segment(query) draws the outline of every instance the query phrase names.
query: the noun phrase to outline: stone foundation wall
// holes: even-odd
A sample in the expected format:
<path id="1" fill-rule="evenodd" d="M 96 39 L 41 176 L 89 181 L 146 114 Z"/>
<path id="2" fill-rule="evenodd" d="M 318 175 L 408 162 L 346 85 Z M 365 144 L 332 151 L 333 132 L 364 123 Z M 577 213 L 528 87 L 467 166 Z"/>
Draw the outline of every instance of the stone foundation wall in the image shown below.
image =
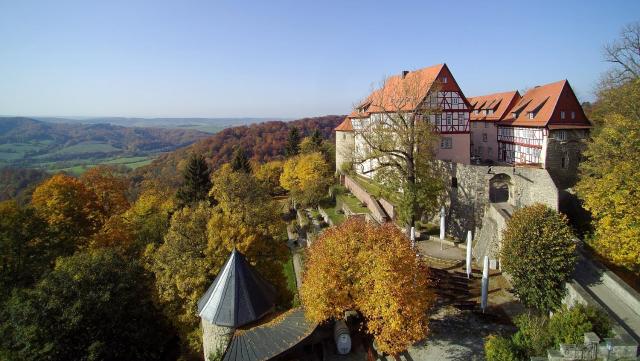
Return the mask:
<path id="1" fill-rule="evenodd" d="M 204 357 L 205 361 L 210 361 L 210 357 L 216 354 L 225 352 L 233 333 L 233 329 L 215 325 L 204 319 L 201 319 L 203 346 Z"/>

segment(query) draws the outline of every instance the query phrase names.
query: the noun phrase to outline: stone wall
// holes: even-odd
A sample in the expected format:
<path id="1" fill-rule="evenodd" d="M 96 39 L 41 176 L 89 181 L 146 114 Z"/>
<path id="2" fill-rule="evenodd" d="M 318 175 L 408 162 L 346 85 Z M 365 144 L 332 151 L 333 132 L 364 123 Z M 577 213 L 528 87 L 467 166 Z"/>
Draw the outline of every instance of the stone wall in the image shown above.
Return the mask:
<path id="1" fill-rule="evenodd" d="M 554 136 L 554 131 L 552 131 L 547 141 L 546 153 L 544 161 L 545 167 L 549 172 L 552 178 L 559 189 L 566 189 L 574 186 L 578 179 L 578 169 L 579 163 L 582 158 L 582 154 L 587 144 L 585 138 L 586 137 L 585 130 L 564 130 L 568 140 L 563 141 L 557 140 Z"/>
<path id="2" fill-rule="evenodd" d="M 482 224 L 482 220 L 489 204 L 490 180 L 498 175 L 507 175 L 509 182 L 509 198 L 508 203 L 515 209 L 530 205 L 537 202 L 545 204 L 558 211 L 558 191 L 552 179 L 546 170 L 537 168 L 523 168 L 519 167 L 468 165 L 457 163 L 442 163 L 443 168 L 448 169 L 447 183 L 449 203 L 447 207 L 448 222 L 447 226 L 452 236 L 463 241 L 468 230 L 472 230 L 475 235 Z"/>
<path id="3" fill-rule="evenodd" d="M 205 361 L 210 361 L 210 356 L 225 352 L 233 333 L 233 329 L 215 325 L 204 319 L 201 319 L 203 345 L 203 349 Z"/>
<path id="4" fill-rule="evenodd" d="M 372 196 L 364 189 L 353 179 L 349 176 L 345 175 L 343 178 L 344 186 L 359 200 L 366 205 L 371 213 L 371 217 L 378 223 L 382 223 L 387 222 L 388 218 L 385 212 L 380 205 L 376 199 Z"/>

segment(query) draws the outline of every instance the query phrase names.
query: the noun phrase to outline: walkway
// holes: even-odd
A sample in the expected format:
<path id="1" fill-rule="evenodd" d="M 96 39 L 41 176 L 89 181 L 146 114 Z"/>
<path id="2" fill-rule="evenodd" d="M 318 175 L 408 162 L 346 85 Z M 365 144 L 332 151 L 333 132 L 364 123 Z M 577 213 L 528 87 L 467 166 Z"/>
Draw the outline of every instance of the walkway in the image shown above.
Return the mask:
<path id="1" fill-rule="evenodd" d="M 602 306 L 610 313 L 612 317 L 618 321 L 621 325 L 636 341 L 640 342 L 640 309 L 634 309 L 626 303 L 618 295 L 617 291 L 609 287 L 608 282 L 604 282 L 603 275 L 603 271 L 590 261 L 580 256 L 574 275 L 574 279 Z"/>

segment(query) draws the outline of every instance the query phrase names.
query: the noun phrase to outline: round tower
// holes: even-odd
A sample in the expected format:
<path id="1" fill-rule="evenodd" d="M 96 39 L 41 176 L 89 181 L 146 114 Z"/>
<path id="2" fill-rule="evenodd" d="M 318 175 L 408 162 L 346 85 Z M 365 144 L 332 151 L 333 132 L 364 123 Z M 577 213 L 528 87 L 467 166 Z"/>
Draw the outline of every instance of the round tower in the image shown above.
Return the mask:
<path id="1" fill-rule="evenodd" d="M 198 310 L 201 320 L 203 347 L 205 361 L 211 361 L 213 356 L 220 356 L 224 354 L 234 333 L 237 328 L 254 322 L 273 311 L 275 306 L 276 294 L 275 288 L 260 276 L 241 253 L 234 249 L 214 281 L 198 302 Z"/>
<path id="2" fill-rule="evenodd" d="M 350 167 L 352 163 L 352 158 L 355 145 L 355 138 L 351 120 L 348 116 L 339 126 L 335 128 L 336 134 L 336 171 L 341 171 L 345 165 Z"/>

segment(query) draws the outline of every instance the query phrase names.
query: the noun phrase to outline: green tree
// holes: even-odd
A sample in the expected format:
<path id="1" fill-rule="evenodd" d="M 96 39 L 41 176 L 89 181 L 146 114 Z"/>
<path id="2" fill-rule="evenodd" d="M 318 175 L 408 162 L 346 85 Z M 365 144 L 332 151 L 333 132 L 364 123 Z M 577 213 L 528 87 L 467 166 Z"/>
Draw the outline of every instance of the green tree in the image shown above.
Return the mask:
<path id="1" fill-rule="evenodd" d="M 486 361 L 516 361 L 520 360 L 515 350 L 512 342 L 507 338 L 501 336 L 495 335 L 491 335 L 486 338 L 484 346 Z"/>
<path id="2" fill-rule="evenodd" d="M 285 157 L 291 157 L 297 155 L 300 151 L 300 134 L 298 128 L 292 127 L 289 131 L 285 148 Z"/>
<path id="3" fill-rule="evenodd" d="M 11 289 L 18 287 L 25 287 L 31 285 L 46 271 L 52 266 L 52 261 L 57 255 L 53 237 L 49 235 L 46 222 L 36 215 L 33 209 L 28 207 L 21 207 L 14 201 L 0 202 L 0 304 L 10 293 Z"/>
<path id="4" fill-rule="evenodd" d="M 183 172 L 183 182 L 176 195 L 178 199 L 183 205 L 195 203 L 201 201 L 207 200 L 208 193 L 212 185 L 210 176 L 212 175 L 204 157 L 200 154 L 192 154 L 190 157 L 187 165 Z"/>
<path id="5" fill-rule="evenodd" d="M 78 253 L 72 256 L 59 259 L 53 271 L 48 274 L 32 288 L 15 292 L 6 305 L 6 321 L 0 326 L 1 342 L 5 354 L 9 360 L 148 360 L 161 359 L 166 349 L 170 335 L 161 315 L 151 301 L 142 270 L 135 263 L 124 260 L 111 251 L 103 250 L 89 253 Z"/>
<path id="6" fill-rule="evenodd" d="M 581 178 L 576 188 L 585 208 L 592 214 L 595 231 L 591 242 L 594 249 L 605 258 L 640 275 L 640 210 L 638 206 L 640 202 L 640 171 L 637 165 L 637 158 L 640 153 L 640 118 L 629 118 L 618 115 L 605 116 L 605 121 L 600 131 L 595 134 L 584 153 L 586 160 L 581 163 L 580 168 Z"/>
<path id="7" fill-rule="evenodd" d="M 249 159 L 246 154 L 245 150 L 241 147 L 237 147 L 234 152 L 234 154 L 231 163 L 231 167 L 234 171 L 238 171 L 247 173 L 251 173 L 251 165 Z"/>
<path id="8" fill-rule="evenodd" d="M 575 267 L 576 257 L 572 233 L 565 216 L 544 205 L 538 203 L 531 206 L 518 209 L 508 221 L 502 236 L 502 246 L 500 252 L 500 258 L 503 270 L 512 276 L 515 293 L 526 306 L 535 308 L 544 312 L 557 309 L 566 292 L 565 285 Z"/>
<path id="9" fill-rule="evenodd" d="M 363 146 L 356 148 L 353 155 L 354 165 L 361 168 L 363 172 L 374 175 L 375 180 L 385 188 L 388 193 L 394 193 L 401 201 L 397 205 L 399 218 L 405 227 L 407 233 L 424 214 L 429 219 L 439 209 L 444 195 L 444 182 L 441 175 L 446 173 L 439 168 L 435 159 L 435 150 L 440 138 L 431 122 L 426 120 L 441 115 L 441 109 L 437 104 L 438 84 L 412 71 L 405 77 L 392 77 L 385 80 L 380 88 L 353 110 L 359 112 L 374 109 L 376 113 L 371 113 L 369 120 L 363 121 L 353 118 L 355 137 L 362 140 Z"/>
<path id="10" fill-rule="evenodd" d="M 304 205 L 315 205 L 327 195 L 328 189 L 333 181 L 330 168 L 321 153 L 301 154 L 295 157 L 290 158 L 285 162 L 282 173 L 280 177 L 280 183 L 283 188 L 289 191 L 292 199 Z"/>

